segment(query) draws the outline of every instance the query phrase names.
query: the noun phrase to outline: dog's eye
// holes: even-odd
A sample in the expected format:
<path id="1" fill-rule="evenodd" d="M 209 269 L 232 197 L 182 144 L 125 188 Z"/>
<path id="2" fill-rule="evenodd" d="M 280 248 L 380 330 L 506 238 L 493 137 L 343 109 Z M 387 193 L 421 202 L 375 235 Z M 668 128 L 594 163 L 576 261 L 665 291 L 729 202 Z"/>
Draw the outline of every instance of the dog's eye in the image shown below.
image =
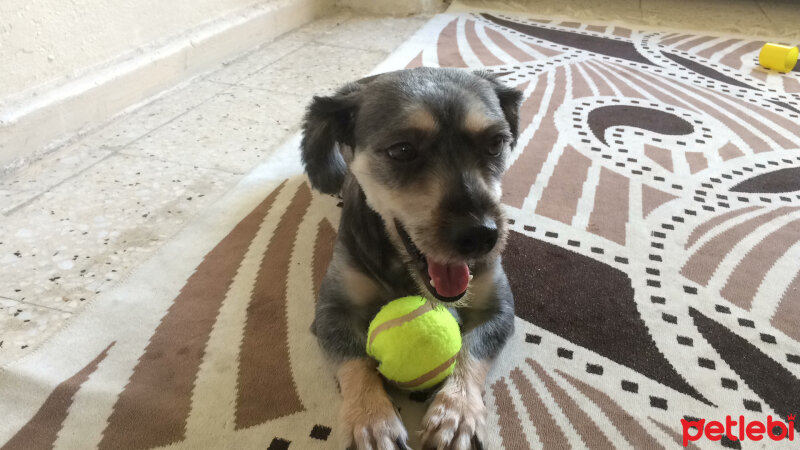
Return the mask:
<path id="1" fill-rule="evenodd" d="M 414 160 L 417 156 L 417 151 L 411 144 L 407 143 L 399 143 L 394 145 L 393 145 L 387 149 L 387 153 L 389 157 L 395 160 L 404 162 L 408 162 Z"/>
<path id="2" fill-rule="evenodd" d="M 506 141 L 506 137 L 503 135 L 497 135 L 492 138 L 488 151 L 490 155 L 495 156 L 499 155 L 502 151 L 505 145 Z"/>

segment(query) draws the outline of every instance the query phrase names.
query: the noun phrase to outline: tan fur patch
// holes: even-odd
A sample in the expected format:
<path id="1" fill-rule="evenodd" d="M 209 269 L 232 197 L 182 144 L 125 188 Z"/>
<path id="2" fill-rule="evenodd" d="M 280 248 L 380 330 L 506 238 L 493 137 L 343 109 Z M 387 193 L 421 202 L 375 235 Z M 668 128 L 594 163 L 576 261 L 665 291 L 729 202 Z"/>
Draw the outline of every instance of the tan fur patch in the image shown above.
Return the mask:
<path id="1" fill-rule="evenodd" d="M 437 130 L 438 126 L 436 119 L 429 110 L 423 107 L 418 107 L 411 112 L 408 116 L 408 122 L 411 127 L 433 133 Z"/>
<path id="2" fill-rule="evenodd" d="M 448 378 L 430 406 L 422 422 L 422 440 L 424 448 L 445 448 L 470 449 L 473 435 L 485 442 L 486 408 L 482 397 L 486 378 L 490 365 L 489 361 L 476 360 L 469 355 L 469 350 L 465 348 L 461 351 L 454 373 Z"/>
<path id="3" fill-rule="evenodd" d="M 463 129 L 470 133 L 477 134 L 483 132 L 490 126 L 503 119 L 488 109 L 484 103 L 478 97 L 471 96 L 464 101 L 467 103 L 466 115 L 464 116 Z"/>
<path id="4" fill-rule="evenodd" d="M 376 300 L 380 296 L 381 288 L 373 279 L 344 263 L 340 269 L 341 278 L 348 297 L 354 305 L 362 306 L 366 305 Z"/>
<path id="5" fill-rule="evenodd" d="M 479 106 L 469 108 L 465 116 L 463 124 L 464 129 L 470 133 L 477 134 L 482 132 L 491 125 L 494 121 L 486 115 L 485 107 Z"/>
<path id="6" fill-rule="evenodd" d="M 395 448 L 395 441 L 400 438 L 404 443 L 407 439 L 407 433 L 390 399 L 376 370 L 375 362 L 369 359 L 348 360 L 340 364 L 337 373 L 342 395 L 342 403 L 339 413 L 339 437 L 344 447 L 354 446 L 359 449 L 375 448 L 372 442 L 376 442 L 379 448 Z"/>
<path id="7" fill-rule="evenodd" d="M 341 363 L 337 371 L 337 377 L 339 381 L 342 394 L 346 399 L 354 399 L 364 397 L 370 400 L 370 403 L 381 403 L 380 397 L 388 398 L 383 388 L 382 382 L 377 372 L 375 361 L 367 358 L 350 360 Z"/>
<path id="8" fill-rule="evenodd" d="M 459 373 L 458 379 L 464 384 L 483 392 L 486 378 L 491 365 L 490 361 L 473 358 L 465 348 L 459 355 L 458 367 L 461 369 L 456 371 Z"/>

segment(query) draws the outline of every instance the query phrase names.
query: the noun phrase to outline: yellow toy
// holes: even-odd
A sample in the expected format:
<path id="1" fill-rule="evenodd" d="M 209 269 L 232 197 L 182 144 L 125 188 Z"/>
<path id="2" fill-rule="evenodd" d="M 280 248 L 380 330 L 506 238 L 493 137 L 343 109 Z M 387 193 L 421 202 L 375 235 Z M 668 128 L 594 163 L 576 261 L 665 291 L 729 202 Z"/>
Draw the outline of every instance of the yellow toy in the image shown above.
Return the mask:
<path id="1" fill-rule="evenodd" d="M 762 48 L 759 55 L 759 62 L 763 67 L 785 73 L 792 71 L 798 60 L 798 48 L 771 43 L 767 43 Z"/>
<path id="2" fill-rule="evenodd" d="M 452 373 L 456 364 L 456 359 L 462 344 L 459 325 L 451 313 L 442 306 L 433 307 L 425 298 L 417 296 L 411 296 L 394 300 L 383 307 L 370 324 L 367 341 L 367 353 L 379 362 L 378 372 L 401 388 L 411 390 L 421 390 L 433 387 Z"/>

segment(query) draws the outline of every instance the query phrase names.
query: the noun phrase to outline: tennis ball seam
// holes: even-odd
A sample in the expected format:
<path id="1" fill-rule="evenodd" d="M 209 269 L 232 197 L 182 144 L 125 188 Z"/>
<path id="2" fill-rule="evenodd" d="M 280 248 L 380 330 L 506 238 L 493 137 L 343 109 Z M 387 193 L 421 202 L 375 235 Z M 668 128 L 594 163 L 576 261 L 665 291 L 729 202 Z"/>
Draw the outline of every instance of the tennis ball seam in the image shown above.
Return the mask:
<path id="1" fill-rule="evenodd" d="M 374 342 L 380 334 L 393 328 L 398 327 L 411 322 L 417 318 L 422 316 L 433 310 L 432 306 L 428 302 L 424 302 L 415 309 L 400 316 L 385 321 L 377 325 L 373 329 L 373 325 L 381 318 L 381 313 L 379 313 L 372 322 L 368 334 L 368 352 L 369 354 Z"/>
<path id="2" fill-rule="evenodd" d="M 384 306 L 370 323 L 366 348 L 368 354 L 379 362 L 378 370 L 387 378 L 402 388 L 414 390 L 423 389 L 434 385 L 443 380 L 453 372 L 462 343 L 460 329 L 456 320 L 448 310 L 442 307 L 433 307 L 426 299 L 419 297 L 405 297 L 391 302 Z"/>

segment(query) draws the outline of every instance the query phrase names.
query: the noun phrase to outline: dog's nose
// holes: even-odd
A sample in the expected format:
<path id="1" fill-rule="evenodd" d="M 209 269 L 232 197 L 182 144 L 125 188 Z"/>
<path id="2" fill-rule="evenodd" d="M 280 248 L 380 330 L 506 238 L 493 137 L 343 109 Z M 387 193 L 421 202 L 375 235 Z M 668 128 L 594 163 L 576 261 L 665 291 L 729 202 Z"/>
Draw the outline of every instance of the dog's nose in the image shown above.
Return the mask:
<path id="1" fill-rule="evenodd" d="M 456 251 L 466 257 L 476 257 L 481 256 L 491 251 L 496 245 L 498 238 L 498 231 L 496 222 L 488 217 L 481 220 L 462 220 L 455 223 L 450 230 L 450 240 Z"/>

